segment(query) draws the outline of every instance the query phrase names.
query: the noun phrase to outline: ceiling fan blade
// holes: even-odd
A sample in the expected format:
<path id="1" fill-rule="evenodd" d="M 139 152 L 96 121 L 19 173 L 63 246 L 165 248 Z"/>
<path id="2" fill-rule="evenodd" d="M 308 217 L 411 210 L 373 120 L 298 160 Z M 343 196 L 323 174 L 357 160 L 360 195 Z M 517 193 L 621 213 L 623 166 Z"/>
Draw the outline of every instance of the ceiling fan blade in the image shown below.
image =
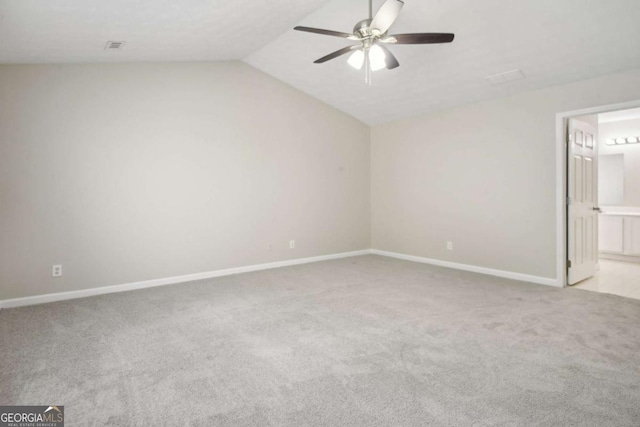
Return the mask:
<path id="1" fill-rule="evenodd" d="M 404 2 L 400 0 L 386 0 L 386 1 L 374 16 L 369 28 L 378 30 L 382 34 L 386 33 L 397 18 L 404 4 Z"/>
<path id="2" fill-rule="evenodd" d="M 344 33 L 330 30 L 309 27 L 299 26 L 295 26 L 294 30 L 313 33 L 338 37 L 345 38 L 354 38 L 353 34 Z"/>
<path id="3" fill-rule="evenodd" d="M 354 49 L 361 47 L 357 45 L 352 45 L 354 46 L 349 46 L 341 49 L 323 57 L 313 62 L 318 64 L 323 63 L 336 58 L 347 53 L 348 53 Z"/>
<path id="4" fill-rule="evenodd" d="M 392 35 L 378 40 L 383 43 L 402 44 L 425 44 L 448 43 L 452 42 L 454 39 L 454 34 L 448 33 L 414 33 L 410 34 L 404 34 Z"/>
<path id="5" fill-rule="evenodd" d="M 396 58 L 388 48 L 382 45 L 378 44 L 377 45 L 384 51 L 385 55 L 385 58 L 386 68 L 390 70 L 396 68 L 400 65 Z"/>

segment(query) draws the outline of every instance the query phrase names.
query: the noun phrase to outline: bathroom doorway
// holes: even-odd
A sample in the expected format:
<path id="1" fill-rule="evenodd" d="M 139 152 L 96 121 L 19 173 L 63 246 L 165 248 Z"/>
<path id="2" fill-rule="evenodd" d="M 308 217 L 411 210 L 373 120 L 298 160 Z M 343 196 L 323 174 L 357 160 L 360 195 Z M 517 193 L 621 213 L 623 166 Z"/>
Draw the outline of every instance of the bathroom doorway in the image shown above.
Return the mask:
<path id="1" fill-rule="evenodd" d="M 577 120 L 593 125 L 597 130 L 596 145 L 597 156 L 594 160 L 597 188 L 594 193 L 597 200 L 594 207 L 596 229 L 586 230 L 590 221 L 585 221 L 581 237 L 572 227 L 569 217 L 569 259 L 572 263 L 589 259 L 579 254 L 571 254 L 571 239 L 583 245 L 582 239 L 589 239 L 589 232 L 597 233 L 594 240 L 597 250 L 595 254 L 595 271 L 584 278 L 579 277 L 569 278 L 569 284 L 576 288 L 640 299 L 640 108 L 630 109 L 578 117 Z M 568 213 L 574 201 L 570 200 Z M 586 189 L 579 190 L 586 195 Z M 568 192 L 572 191 L 570 182 Z M 573 160 L 569 156 L 569 163 Z M 580 170 L 582 174 L 588 173 Z"/>

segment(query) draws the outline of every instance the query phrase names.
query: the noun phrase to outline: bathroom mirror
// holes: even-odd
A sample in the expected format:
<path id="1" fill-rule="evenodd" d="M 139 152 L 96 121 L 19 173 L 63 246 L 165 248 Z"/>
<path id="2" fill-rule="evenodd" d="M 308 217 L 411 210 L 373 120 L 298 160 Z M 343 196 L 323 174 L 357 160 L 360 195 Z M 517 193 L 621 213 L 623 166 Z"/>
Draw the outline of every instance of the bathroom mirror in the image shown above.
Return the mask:
<path id="1" fill-rule="evenodd" d="M 624 200 L 624 154 L 610 154 L 606 155 L 600 155 L 598 158 L 599 162 L 598 173 L 598 203 L 601 205 L 622 205 Z"/>

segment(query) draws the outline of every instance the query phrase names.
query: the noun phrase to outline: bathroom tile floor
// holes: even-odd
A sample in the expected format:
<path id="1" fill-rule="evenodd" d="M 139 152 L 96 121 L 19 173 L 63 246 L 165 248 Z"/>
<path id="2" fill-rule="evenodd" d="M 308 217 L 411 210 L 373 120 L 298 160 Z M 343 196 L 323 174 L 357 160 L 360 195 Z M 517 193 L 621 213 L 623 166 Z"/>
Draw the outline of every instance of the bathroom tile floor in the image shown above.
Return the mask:
<path id="1" fill-rule="evenodd" d="M 612 294 L 635 299 L 640 299 L 640 263 L 616 261 L 604 259 L 600 259 L 599 262 L 600 267 L 595 276 L 572 286 L 574 288 Z"/>

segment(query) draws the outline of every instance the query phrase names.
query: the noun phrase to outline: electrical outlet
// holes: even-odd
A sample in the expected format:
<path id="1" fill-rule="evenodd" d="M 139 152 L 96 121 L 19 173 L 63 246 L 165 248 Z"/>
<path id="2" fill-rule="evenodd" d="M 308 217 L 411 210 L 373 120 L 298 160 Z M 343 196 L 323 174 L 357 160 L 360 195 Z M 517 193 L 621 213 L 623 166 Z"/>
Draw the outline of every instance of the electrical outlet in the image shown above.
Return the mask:
<path id="1" fill-rule="evenodd" d="M 451 241 L 447 241 L 446 244 L 447 250 L 449 251 L 453 251 L 453 243 Z"/>
<path id="2" fill-rule="evenodd" d="M 289 245 L 290 249 L 294 249 L 295 247 L 295 240 L 290 240 Z"/>
<path id="3" fill-rule="evenodd" d="M 53 265 L 52 268 L 52 277 L 61 277 L 62 275 L 62 265 Z"/>

